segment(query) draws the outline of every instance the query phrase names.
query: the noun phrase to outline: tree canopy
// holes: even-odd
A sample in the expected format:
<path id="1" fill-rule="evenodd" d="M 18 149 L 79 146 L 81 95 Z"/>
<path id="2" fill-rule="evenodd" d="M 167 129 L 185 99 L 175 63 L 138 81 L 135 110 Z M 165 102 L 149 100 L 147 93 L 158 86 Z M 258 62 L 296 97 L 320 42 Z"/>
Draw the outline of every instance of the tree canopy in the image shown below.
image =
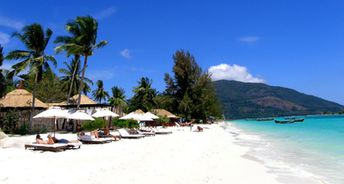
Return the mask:
<path id="1" fill-rule="evenodd" d="M 129 110 L 132 111 L 139 109 L 143 110 L 144 111 L 148 111 L 155 107 L 156 104 L 155 103 L 154 98 L 156 97 L 157 91 L 151 87 L 152 83 L 152 81 L 147 77 L 142 77 L 138 82 L 138 86 L 134 88 L 133 93 L 134 91 L 134 96 L 131 98 L 130 103 Z"/>
<path id="2" fill-rule="evenodd" d="M 174 76 L 172 78 L 169 74 L 165 74 L 166 89 L 164 93 L 170 100 L 168 101 L 172 102 L 169 110 L 176 112 L 182 115 L 187 119 L 201 119 L 205 121 L 208 116 L 215 116 L 220 117 L 221 115 L 219 104 L 215 94 L 214 88 L 209 74 L 201 69 L 197 63 L 194 57 L 187 51 L 182 50 L 178 50 L 173 56 L 174 65 L 173 68 L 173 72 Z"/>

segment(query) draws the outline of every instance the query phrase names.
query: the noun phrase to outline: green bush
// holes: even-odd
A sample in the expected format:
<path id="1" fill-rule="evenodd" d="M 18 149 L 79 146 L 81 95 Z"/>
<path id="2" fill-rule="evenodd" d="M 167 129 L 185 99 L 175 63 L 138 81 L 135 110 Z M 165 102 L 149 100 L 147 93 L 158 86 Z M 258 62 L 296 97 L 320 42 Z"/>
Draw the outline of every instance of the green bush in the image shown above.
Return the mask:
<path id="1" fill-rule="evenodd" d="M 169 119 L 166 115 L 164 116 L 159 116 L 159 121 L 162 123 L 169 123 L 170 120 Z"/>
<path id="2" fill-rule="evenodd" d="M 28 124 L 22 124 L 19 128 L 15 130 L 15 132 L 16 134 L 25 135 L 29 133 L 30 132 Z"/>
<path id="3" fill-rule="evenodd" d="M 93 121 L 89 121 L 85 122 L 82 126 L 82 129 L 88 131 L 92 131 L 97 129 L 104 128 L 106 124 L 105 122 L 106 121 L 101 118 L 97 118 Z"/>
<path id="4" fill-rule="evenodd" d="M 118 128 L 137 128 L 139 127 L 139 123 L 137 121 L 133 120 L 124 120 L 116 119 L 113 121 L 113 125 Z"/>
<path id="5" fill-rule="evenodd" d="M 17 127 L 17 123 L 19 119 L 15 112 L 16 111 L 8 111 L 5 116 L 1 121 L 2 121 L 2 127 L 1 127 L 5 133 L 14 133 Z"/>

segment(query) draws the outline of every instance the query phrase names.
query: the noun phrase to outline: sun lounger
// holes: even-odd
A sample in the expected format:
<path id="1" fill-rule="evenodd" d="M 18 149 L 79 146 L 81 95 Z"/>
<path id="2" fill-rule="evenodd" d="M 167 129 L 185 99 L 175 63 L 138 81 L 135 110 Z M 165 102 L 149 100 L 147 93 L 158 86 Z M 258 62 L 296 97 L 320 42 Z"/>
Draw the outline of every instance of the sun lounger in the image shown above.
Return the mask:
<path id="1" fill-rule="evenodd" d="M 76 141 L 76 143 L 72 142 L 71 143 L 67 143 L 69 149 L 80 149 L 82 144 L 81 142 L 77 143 Z"/>
<path id="2" fill-rule="evenodd" d="M 154 128 L 152 130 L 157 134 L 172 134 L 172 131 L 160 129 Z"/>
<path id="3" fill-rule="evenodd" d="M 154 132 L 150 131 L 146 131 L 136 130 L 140 135 L 150 136 L 154 136 L 157 134 Z"/>
<path id="4" fill-rule="evenodd" d="M 33 148 L 31 149 L 35 150 L 50 151 L 56 152 L 63 151 L 64 151 L 69 148 L 69 145 L 64 143 L 47 144 L 38 144 L 34 142 L 34 143 L 29 144 L 25 144 L 25 149 Z"/>
<path id="5" fill-rule="evenodd" d="M 132 139 L 136 139 L 145 137 L 145 135 L 135 134 L 129 134 L 127 130 L 123 129 L 118 129 L 117 131 L 119 132 L 121 137 L 124 138 Z"/>
<path id="6" fill-rule="evenodd" d="M 110 138 L 97 138 L 83 137 L 79 137 L 78 140 L 85 144 L 102 144 L 111 142 L 113 140 Z"/>

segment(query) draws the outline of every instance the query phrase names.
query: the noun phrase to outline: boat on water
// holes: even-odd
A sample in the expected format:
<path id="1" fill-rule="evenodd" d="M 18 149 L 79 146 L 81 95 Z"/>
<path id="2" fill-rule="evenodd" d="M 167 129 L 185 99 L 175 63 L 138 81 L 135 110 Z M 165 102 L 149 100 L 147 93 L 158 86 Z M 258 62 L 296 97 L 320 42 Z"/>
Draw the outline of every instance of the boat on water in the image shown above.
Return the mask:
<path id="1" fill-rule="evenodd" d="M 290 119 L 279 120 L 275 120 L 275 123 L 280 124 L 289 124 L 297 122 L 303 122 L 304 120 L 304 118 L 294 118 L 292 119 L 288 118 Z"/>
<path id="2" fill-rule="evenodd" d="M 254 120 L 259 121 L 272 121 L 275 119 L 273 118 L 257 118 Z"/>

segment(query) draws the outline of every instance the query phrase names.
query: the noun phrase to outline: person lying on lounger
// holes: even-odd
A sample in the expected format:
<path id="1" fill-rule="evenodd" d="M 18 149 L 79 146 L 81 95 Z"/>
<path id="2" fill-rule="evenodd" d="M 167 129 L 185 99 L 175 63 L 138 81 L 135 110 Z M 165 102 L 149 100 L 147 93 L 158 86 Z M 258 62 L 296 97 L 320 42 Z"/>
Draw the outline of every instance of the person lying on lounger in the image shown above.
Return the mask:
<path id="1" fill-rule="evenodd" d="M 48 140 L 46 141 L 43 140 L 39 134 L 37 134 L 36 137 L 36 143 L 41 144 L 54 144 L 54 142 L 51 135 L 49 133 L 48 138 Z"/>
<path id="2" fill-rule="evenodd" d="M 56 137 L 52 137 L 52 138 L 55 144 L 56 143 L 80 143 L 80 141 L 78 140 L 72 140 L 70 141 L 66 139 L 61 138 L 63 139 L 57 139 Z"/>
<path id="3" fill-rule="evenodd" d="M 80 132 L 78 135 L 79 139 L 84 140 L 88 140 L 96 138 L 97 140 L 99 137 L 98 132 L 96 131 L 92 131 L 91 130 L 90 135 L 86 135 L 84 132 Z"/>

